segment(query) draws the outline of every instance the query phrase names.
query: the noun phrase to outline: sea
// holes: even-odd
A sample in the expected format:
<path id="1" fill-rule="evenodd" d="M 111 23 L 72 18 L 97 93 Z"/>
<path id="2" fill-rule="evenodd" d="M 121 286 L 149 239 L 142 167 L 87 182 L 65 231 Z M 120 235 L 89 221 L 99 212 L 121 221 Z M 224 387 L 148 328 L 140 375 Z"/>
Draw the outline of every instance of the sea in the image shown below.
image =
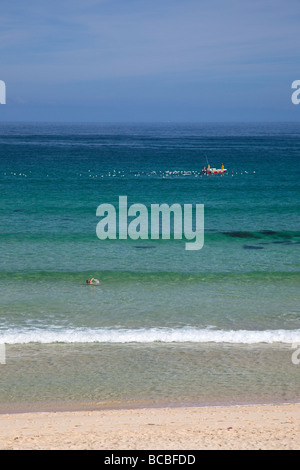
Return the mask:
<path id="1" fill-rule="evenodd" d="M 0 122 L 0 353 L 0 411 L 64 409 L 194 406 L 299 402 L 300 385 L 299 257 L 300 229 L 299 183 L 300 123 L 11 123 Z M 118 217 L 119 196 L 127 196 L 128 206 L 141 203 L 150 213 L 153 204 L 204 206 L 204 244 L 200 250 L 186 250 L 185 240 L 174 236 L 170 223 L 170 237 L 137 237 L 99 239 L 96 230 L 100 219 L 96 209 L 102 204 L 113 206 Z M 201 170 L 207 166 L 221 168 L 222 162 L 227 170 L 224 175 L 204 175 Z M 85 284 L 90 278 L 97 278 L 101 284 L 94 286 Z"/>

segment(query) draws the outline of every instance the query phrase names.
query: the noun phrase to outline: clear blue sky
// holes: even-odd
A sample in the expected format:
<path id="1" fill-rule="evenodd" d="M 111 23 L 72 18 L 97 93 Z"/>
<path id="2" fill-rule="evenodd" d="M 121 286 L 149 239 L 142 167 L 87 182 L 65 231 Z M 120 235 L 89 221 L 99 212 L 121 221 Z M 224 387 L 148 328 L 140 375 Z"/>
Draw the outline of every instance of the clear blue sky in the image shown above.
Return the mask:
<path id="1" fill-rule="evenodd" d="M 0 0 L 0 79 L 5 81 L 7 89 L 7 105 L 0 105 L 0 120 L 89 121 L 300 121 L 300 107 L 291 103 L 291 83 L 300 77 L 300 52 L 299 41 L 300 19 L 300 0 L 36 0 Z"/>

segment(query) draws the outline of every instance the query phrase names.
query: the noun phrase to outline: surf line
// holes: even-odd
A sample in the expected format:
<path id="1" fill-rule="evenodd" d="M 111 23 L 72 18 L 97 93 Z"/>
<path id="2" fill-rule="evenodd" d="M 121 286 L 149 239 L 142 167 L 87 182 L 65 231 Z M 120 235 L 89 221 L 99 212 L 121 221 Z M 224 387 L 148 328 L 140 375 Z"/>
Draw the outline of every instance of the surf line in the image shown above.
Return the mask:
<path id="1" fill-rule="evenodd" d="M 204 204 L 182 204 L 176 203 L 169 205 L 165 203 L 161 204 L 150 204 L 150 214 L 145 204 L 135 203 L 128 207 L 127 196 L 119 196 L 119 203 L 117 209 L 113 204 L 105 203 L 98 205 L 96 212 L 96 216 L 101 218 L 97 225 L 96 230 L 97 237 L 101 240 L 109 239 L 113 240 L 117 239 L 122 240 L 129 238 L 133 240 L 145 239 L 157 240 L 160 238 L 164 240 L 169 239 L 181 240 L 184 238 L 188 240 L 185 244 L 185 250 L 200 250 L 204 245 Z"/>

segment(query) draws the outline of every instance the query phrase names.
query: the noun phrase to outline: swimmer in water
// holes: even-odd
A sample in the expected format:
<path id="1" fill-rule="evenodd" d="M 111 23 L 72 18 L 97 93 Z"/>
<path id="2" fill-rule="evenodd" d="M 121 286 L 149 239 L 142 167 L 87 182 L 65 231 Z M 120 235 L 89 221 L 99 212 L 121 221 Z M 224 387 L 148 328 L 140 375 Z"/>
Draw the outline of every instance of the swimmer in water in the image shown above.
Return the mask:
<path id="1" fill-rule="evenodd" d="M 99 285 L 100 283 L 100 281 L 98 279 L 92 278 L 90 280 L 86 280 L 86 284 L 93 285 Z"/>

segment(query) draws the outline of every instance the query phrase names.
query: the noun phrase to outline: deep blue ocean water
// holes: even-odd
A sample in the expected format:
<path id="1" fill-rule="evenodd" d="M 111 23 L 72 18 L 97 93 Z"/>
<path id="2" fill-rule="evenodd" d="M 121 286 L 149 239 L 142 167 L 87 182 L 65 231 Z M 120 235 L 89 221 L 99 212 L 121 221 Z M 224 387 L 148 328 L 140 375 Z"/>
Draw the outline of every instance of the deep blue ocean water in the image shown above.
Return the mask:
<path id="1" fill-rule="evenodd" d="M 189 403 L 294 400 L 299 396 L 299 367 L 291 362 L 292 346 L 300 342 L 299 305 L 299 253 L 300 231 L 299 182 L 300 124 L 50 124 L 0 123 L 0 186 L 1 190 L 0 223 L 0 342 L 6 344 L 6 364 L 0 367 L 2 403 L 31 402 L 144 402 Z M 98 205 L 107 203 L 118 207 L 119 196 L 127 196 L 129 205 L 141 202 L 150 210 L 152 204 L 204 204 L 204 247 L 198 251 L 186 251 L 184 240 L 143 239 L 139 240 L 99 240 L 96 234 Z M 223 162 L 227 171 L 224 176 L 205 176 L 201 171 L 208 163 L 219 168 Z M 92 277 L 98 278 L 102 285 L 95 287 L 87 286 L 84 281 Z"/>

